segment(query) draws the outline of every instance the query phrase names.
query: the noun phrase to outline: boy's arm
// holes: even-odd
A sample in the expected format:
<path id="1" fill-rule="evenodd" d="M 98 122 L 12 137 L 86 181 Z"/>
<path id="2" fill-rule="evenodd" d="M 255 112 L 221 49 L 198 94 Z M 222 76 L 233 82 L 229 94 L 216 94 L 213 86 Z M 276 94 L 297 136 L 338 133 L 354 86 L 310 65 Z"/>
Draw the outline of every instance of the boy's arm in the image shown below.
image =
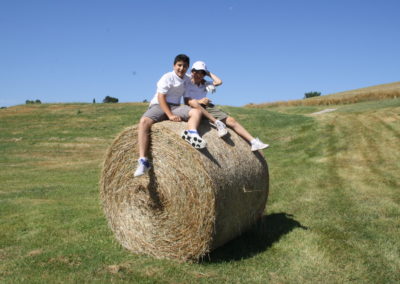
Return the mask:
<path id="1" fill-rule="evenodd" d="M 174 115 L 171 111 L 166 101 L 166 94 L 158 93 L 158 101 L 161 108 L 165 113 L 169 119 L 169 120 L 177 122 L 179 122 L 181 121 L 181 117 Z"/>

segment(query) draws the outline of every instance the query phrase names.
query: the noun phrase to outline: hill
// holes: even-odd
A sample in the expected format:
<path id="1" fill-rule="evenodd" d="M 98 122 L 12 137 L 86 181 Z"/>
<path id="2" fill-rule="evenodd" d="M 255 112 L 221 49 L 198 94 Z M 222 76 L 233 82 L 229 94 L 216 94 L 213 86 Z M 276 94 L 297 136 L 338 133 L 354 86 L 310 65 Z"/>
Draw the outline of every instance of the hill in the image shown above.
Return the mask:
<path id="1" fill-rule="evenodd" d="M 398 82 L 384 84 L 363 88 L 326 95 L 305 99 L 300 100 L 284 101 L 269 103 L 258 104 L 254 104 L 246 105 L 246 107 L 261 108 L 265 107 L 286 106 L 305 106 L 326 105 L 345 104 L 349 104 L 366 101 L 380 100 L 385 99 L 392 98 L 396 98 L 400 97 L 400 81 Z"/>
<path id="2" fill-rule="evenodd" d="M 264 153 L 269 166 L 270 176 L 270 193 L 266 211 L 260 223 L 236 239 L 216 250 L 198 264 L 183 264 L 132 254 L 118 244 L 108 226 L 100 205 L 98 184 L 104 155 L 106 150 L 118 133 L 138 121 L 147 106 L 143 104 L 52 104 L 18 106 L 0 110 L 0 283 L 85 283 L 89 282 L 110 283 L 356 283 L 400 283 L 400 187 L 399 180 L 400 98 L 393 99 L 334 106 L 335 111 L 318 115 L 309 115 L 323 107 L 307 106 L 282 107 L 274 109 L 225 107 L 228 111 L 252 133 L 271 145 Z"/>

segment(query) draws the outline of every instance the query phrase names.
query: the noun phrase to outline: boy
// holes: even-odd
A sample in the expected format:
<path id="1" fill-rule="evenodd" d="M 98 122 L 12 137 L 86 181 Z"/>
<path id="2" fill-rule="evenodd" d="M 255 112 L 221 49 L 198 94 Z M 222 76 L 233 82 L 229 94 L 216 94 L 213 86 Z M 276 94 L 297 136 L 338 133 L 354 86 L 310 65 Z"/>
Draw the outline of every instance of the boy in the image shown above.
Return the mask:
<path id="1" fill-rule="evenodd" d="M 193 108 L 198 109 L 202 112 L 204 116 L 208 118 L 216 124 L 220 138 L 223 136 L 220 130 L 221 126 L 217 121 L 222 121 L 251 144 L 251 151 L 255 151 L 267 148 L 269 145 L 262 142 L 257 138 L 255 138 L 240 124 L 231 116 L 219 109 L 215 107 L 207 97 L 207 92 L 215 92 L 215 87 L 222 84 L 222 80 L 214 74 L 207 70 L 206 64 L 201 61 L 196 61 L 192 67 L 192 75 L 190 83 L 187 87 L 184 98 L 186 103 Z M 203 80 L 206 75 L 212 78 L 213 82 Z"/>
<path id="2" fill-rule="evenodd" d="M 186 105 L 180 105 L 181 99 L 185 91 L 186 85 L 190 82 L 190 78 L 186 74 L 190 61 L 189 57 L 183 54 L 179 54 L 175 58 L 173 67 L 173 71 L 167 73 L 163 75 L 157 84 L 157 91 L 150 103 L 148 110 L 143 115 L 140 120 L 138 128 L 138 135 L 139 153 L 138 166 L 134 174 L 135 177 L 140 176 L 148 172 L 151 167 L 151 165 L 148 159 L 149 138 L 151 127 L 154 123 L 162 121 L 167 119 L 174 122 L 187 121 L 187 129 L 182 134 L 185 140 L 196 148 L 201 149 L 206 146 L 206 141 L 199 136 L 197 129 L 202 115 L 200 109 L 193 109 Z"/>

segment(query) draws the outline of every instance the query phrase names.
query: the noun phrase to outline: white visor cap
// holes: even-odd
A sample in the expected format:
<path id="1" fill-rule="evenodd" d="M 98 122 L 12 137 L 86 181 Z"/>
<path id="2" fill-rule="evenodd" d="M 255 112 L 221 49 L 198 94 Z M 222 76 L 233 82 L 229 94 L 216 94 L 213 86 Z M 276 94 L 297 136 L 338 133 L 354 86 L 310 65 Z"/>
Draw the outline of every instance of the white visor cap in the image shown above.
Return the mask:
<path id="1" fill-rule="evenodd" d="M 196 61 L 194 64 L 193 62 L 192 69 L 198 70 L 202 70 L 206 72 L 206 73 L 210 73 L 209 72 L 205 63 L 206 62 L 200 61 Z"/>

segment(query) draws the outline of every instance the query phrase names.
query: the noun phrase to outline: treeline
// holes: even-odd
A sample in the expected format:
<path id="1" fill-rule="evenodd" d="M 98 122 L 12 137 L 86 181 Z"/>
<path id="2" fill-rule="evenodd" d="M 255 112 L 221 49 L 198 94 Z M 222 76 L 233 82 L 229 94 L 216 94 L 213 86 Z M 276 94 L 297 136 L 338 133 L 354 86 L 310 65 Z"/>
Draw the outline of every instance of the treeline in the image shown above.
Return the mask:
<path id="1" fill-rule="evenodd" d="M 41 104 L 41 101 L 38 99 L 34 100 L 26 100 L 25 103 L 28 104 Z"/>
<path id="2" fill-rule="evenodd" d="M 114 97 L 108 96 L 106 96 L 103 100 L 102 102 L 105 103 L 118 103 L 119 99 Z M 41 100 L 37 99 L 35 100 L 26 100 L 25 103 L 28 104 L 40 104 L 42 103 Z M 93 99 L 93 103 L 96 103 L 96 101 L 97 100 Z"/>

